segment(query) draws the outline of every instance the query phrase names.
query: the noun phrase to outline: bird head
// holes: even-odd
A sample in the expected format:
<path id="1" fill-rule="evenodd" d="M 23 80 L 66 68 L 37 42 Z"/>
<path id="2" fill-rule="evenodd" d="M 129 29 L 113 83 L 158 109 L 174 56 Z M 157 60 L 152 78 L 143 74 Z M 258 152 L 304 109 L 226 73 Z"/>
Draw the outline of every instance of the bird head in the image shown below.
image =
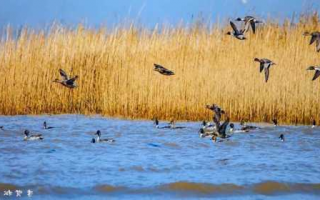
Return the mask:
<path id="1" fill-rule="evenodd" d="M 99 130 L 94 134 L 100 137 L 101 135 L 101 131 Z"/>
<path id="2" fill-rule="evenodd" d="M 234 124 L 232 123 L 230 123 L 230 128 L 234 129 L 232 128 L 234 128 Z"/>
<path id="3" fill-rule="evenodd" d="M 29 136 L 30 132 L 29 130 L 25 130 L 24 132 L 25 136 Z"/>
<path id="4" fill-rule="evenodd" d="M 302 34 L 305 36 L 307 36 L 312 35 L 307 31 Z"/>
<path id="5" fill-rule="evenodd" d="M 311 66 L 306 69 L 308 70 L 315 70 L 315 67 L 313 66 Z"/>

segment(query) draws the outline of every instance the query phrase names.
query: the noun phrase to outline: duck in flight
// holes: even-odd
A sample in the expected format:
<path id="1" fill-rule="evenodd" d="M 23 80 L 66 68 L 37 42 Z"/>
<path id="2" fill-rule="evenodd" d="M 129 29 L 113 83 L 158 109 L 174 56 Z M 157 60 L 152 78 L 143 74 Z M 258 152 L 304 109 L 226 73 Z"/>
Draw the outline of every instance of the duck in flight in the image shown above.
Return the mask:
<path id="1" fill-rule="evenodd" d="M 244 28 L 243 30 L 238 30 L 235 24 L 231 21 L 230 20 L 230 24 L 233 30 L 234 31 L 230 32 L 231 31 L 227 32 L 227 35 L 231 35 L 240 40 L 245 40 L 246 38 L 244 34 L 244 30 L 245 32 Z"/>
<path id="2" fill-rule="evenodd" d="M 302 35 L 307 36 L 311 36 L 311 38 L 309 44 L 310 45 L 312 45 L 315 41 L 316 43 L 316 51 L 319 52 L 320 52 L 320 32 L 316 31 L 317 32 L 308 33 L 310 32 L 306 32 Z"/>
<path id="3" fill-rule="evenodd" d="M 320 75 L 320 67 L 314 66 L 310 66 L 310 67 L 306 69 L 308 70 L 314 70 L 315 72 L 314 76 L 313 77 L 312 81 L 316 80 Z"/>
<path id="4" fill-rule="evenodd" d="M 31 135 L 30 136 L 30 131 L 29 130 L 25 130 L 24 132 L 25 138 L 24 136 L 24 141 L 31 140 L 43 140 L 43 138 L 41 134 Z"/>
<path id="5" fill-rule="evenodd" d="M 206 105 L 206 108 L 214 112 L 216 117 L 219 122 L 223 113 L 224 115 L 225 113 L 225 111 L 218 106 L 219 105 L 213 104 L 211 105 Z"/>
<path id="6" fill-rule="evenodd" d="M 216 129 L 214 133 L 212 133 L 218 137 L 223 138 L 223 139 L 226 138 L 230 137 L 230 136 L 226 134 L 226 130 L 230 121 L 230 119 L 228 116 L 227 118 L 222 125 L 220 125 L 220 121 L 218 121 L 218 119 L 216 117 L 215 115 L 213 119 L 216 125 Z"/>
<path id="7" fill-rule="evenodd" d="M 75 82 L 78 78 L 78 76 L 72 77 L 74 78 L 69 78 L 69 77 L 64 70 L 60 69 L 59 68 L 59 72 L 62 77 L 62 80 L 56 79 L 52 82 L 54 82 L 59 83 L 66 87 L 71 89 L 77 87 L 76 83 Z"/>
<path id="8" fill-rule="evenodd" d="M 154 64 L 154 71 L 156 71 L 163 75 L 164 75 L 168 76 L 175 75 L 174 72 L 168 69 L 167 69 L 164 67 L 158 64 Z"/>
<path id="9" fill-rule="evenodd" d="M 265 58 L 259 59 L 260 58 L 256 58 L 253 60 L 260 63 L 260 74 L 264 69 L 265 73 L 265 82 L 267 82 L 269 78 L 269 75 L 270 71 L 269 73 L 270 67 L 273 65 L 277 65 L 272 61 L 270 60 Z"/>
<path id="10" fill-rule="evenodd" d="M 91 142 L 94 143 L 112 143 L 116 141 L 113 139 L 101 139 L 101 131 L 99 130 L 94 134 L 97 135 L 97 138 L 92 138 Z"/>
<path id="11" fill-rule="evenodd" d="M 246 24 L 244 24 L 245 29 L 244 27 L 244 32 L 247 32 L 250 28 L 251 27 L 254 34 L 255 34 L 256 27 L 255 29 L 255 27 L 257 23 L 263 23 L 263 22 L 258 20 L 255 18 L 251 16 L 246 16 L 243 18 L 237 18 L 236 21 L 242 21 Z"/>

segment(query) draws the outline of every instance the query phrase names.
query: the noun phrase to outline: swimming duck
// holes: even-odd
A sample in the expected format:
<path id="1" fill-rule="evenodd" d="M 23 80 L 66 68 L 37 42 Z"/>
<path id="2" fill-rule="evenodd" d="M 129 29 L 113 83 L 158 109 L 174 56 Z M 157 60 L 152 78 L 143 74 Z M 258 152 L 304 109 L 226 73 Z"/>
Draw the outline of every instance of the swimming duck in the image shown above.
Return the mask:
<path id="1" fill-rule="evenodd" d="M 240 124 L 241 126 L 241 130 L 249 130 L 247 131 L 251 130 L 258 129 L 260 128 L 255 126 L 249 125 L 248 126 L 244 120 L 241 120 Z"/>
<path id="2" fill-rule="evenodd" d="M 265 82 L 267 82 L 269 77 L 269 70 L 272 65 L 277 65 L 274 62 L 268 59 L 264 58 L 262 59 L 256 58 L 253 60 L 260 63 L 260 74 L 264 69 L 265 73 Z"/>
<path id="3" fill-rule="evenodd" d="M 186 128 L 181 126 L 176 126 L 175 123 L 174 119 L 173 121 L 172 119 L 169 124 L 169 128 L 172 129 L 181 129 Z"/>
<path id="4" fill-rule="evenodd" d="M 209 109 L 214 112 L 216 117 L 219 122 L 223 113 L 224 115 L 225 113 L 225 111 L 223 110 L 218 106 L 215 104 L 211 104 L 213 105 L 206 105 L 206 108 Z"/>
<path id="5" fill-rule="evenodd" d="M 112 143 L 116 141 L 113 139 L 101 139 L 101 131 L 99 130 L 94 134 L 98 136 L 97 137 L 96 139 L 94 138 L 90 141 L 93 143 Z"/>
<path id="6" fill-rule="evenodd" d="M 159 128 L 159 122 L 157 118 L 154 118 L 154 122 L 155 128 Z"/>
<path id="7" fill-rule="evenodd" d="M 278 126 L 278 122 L 276 118 L 274 118 L 273 117 L 272 122 L 274 125 L 274 126 Z"/>
<path id="8" fill-rule="evenodd" d="M 284 135 L 282 133 L 279 137 L 279 138 L 283 143 L 285 140 Z"/>
<path id="9" fill-rule="evenodd" d="M 227 35 L 231 35 L 240 40 L 245 40 L 246 38 L 244 34 L 244 30 L 238 30 L 235 24 L 231 21 L 230 20 L 230 24 L 233 30 L 234 31 L 230 32 L 231 31 L 227 32 Z"/>
<path id="10" fill-rule="evenodd" d="M 217 136 L 215 135 L 213 135 L 210 140 L 214 141 L 212 142 L 214 143 L 218 142 L 222 142 L 225 140 L 218 140 Z"/>
<path id="11" fill-rule="evenodd" d="M 65 71 L 64 71 L 61 69 L 59 69 L 59 72 L 63 79 L 64 80 L 55 79 L 53 82 L 59 83 L 66 87 L 70 88 L 71 89 L 77 87 L 76 83 L 75 82 L 77 78 L 78 80 L 78 76 L 72 77 L 74 78 L 69 78 Z"/>
<path id="12" fill-rule="evenodd" d="M 199 133 L 200 138 L 208 137 L 212 137 L 212 136 L 215 132 L 216 131 L 212 129 L 200 128 Z"/>
<path id="13" fill-rule="evenodd" d="M 215 129 L 215 126 L 209 122 L 203 121 L 202 124 L 202 128 L 204 129 L 211 130 Z"/>
<path id="14" fill-rule="evenodd" d="M 320 32 L 316 31 L 317 32 L 308 33 L 310 32 L 306 32 L 302 35 L 307 36 L 311 36 L 310 42 L 309 45 L 312 45 L 315 41 L 316 43 L 316 51 L 319 52 L 320 50 Z"/>
<path id="15" fill-rule="evenodd" d="M 230 128 L 229 132 L 232 133 L 242 133 L 249 132 L 249 129 L 243 129 L 239 130 L 235 129 L 235 127 L 233 123 L 230 124 Z"/>
<path id="16" fill-rule="evenodd" d="M 310 66 L 310 67 L 306 69 L 308 70 L 315 70 L 315 73 L 313 78 L 312 81 L 316 80 L 320 75 L 320 67 Z"/>
<path id="17" fill-rule="evenodd" d="M 154 71 L 156 71 L 163 75 L 169 76 L 174 75 L 175 75 L 173 71 L 170 70 L 165 68 L 162 66 L 158 64 L 154 64 Z"/>
<path id="18" fill-rule="evenodd" d="M 43 140 L 43 138 L 41 134 L 34 135 L 30 135 L 30 131 L 29 130 L 25 130 L 24 132 L 25 138 L 24 136 L 24 141 L 31 140 Z"/>
<path id="19" fill-rule="evenodd" d="M 251 25 L 251 27 L 253 32 L 255 35 L 255 24 L 258 23 L 264 23 L 261 21 L 259 21 L 255 18 L 251 16 L 247 16 L 244 18 L 237 18 L 236 21 L 243 21 L 245 24 L 244 32 L 247 32 L 249 29 Z"/>
<path id="20" fill-rule="evenodd" d="M 49 126 L 48 128 L 46 121 L 44 121 L 43 124 L 43 129 L 51 129 L 55 127 L 51 127 Z"/>
<path id="21" fill-rule="evenodd" d="M 214 134 L 211 139 L 213 142 L 217 142 L 217 138 Z"/>
<path id="22" fill-rule="evenodd" d="M 3 130 L 4 130 L 2 125 L 1 127 L 0 125 L 0 129 Z"/>
<path id="23" fill-rule="evenodd" d="M 315 128 L 316 126 L 316 120 L 314 119 L 312 120 L 312 124 L 311 128 Z"/>

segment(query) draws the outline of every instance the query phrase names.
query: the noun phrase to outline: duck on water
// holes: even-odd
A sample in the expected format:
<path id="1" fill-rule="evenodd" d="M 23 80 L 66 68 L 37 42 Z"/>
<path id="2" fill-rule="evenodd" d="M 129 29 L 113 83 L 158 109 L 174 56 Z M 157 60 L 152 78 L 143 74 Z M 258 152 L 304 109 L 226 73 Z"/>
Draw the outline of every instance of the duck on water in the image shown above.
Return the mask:
<path id="1" fill-rule="evenodd" d="M 24 141 L 33 140 L 43 140 L 43 138 L 42 134 L 40 134 L 30 135 L 30 131 L 29 130 L 25 130 L 24 132 L 25 138 L 24 136 Z"/>
<path id="2" fill-rule="evenodd" d="M 99 130 L 94 134 L 98 136 L 96 138 L 92 138 L 91 142 L 94 143 L 112 143 L 116 141 L 113 139 L 101 139 L 101 131 Z"/>
<path id="3" fill-rule="evenodd" d="M 176 126 L 175 121 L 173 120 L 171 120 L 167 126 L 160 127 L 159 122 L 160 121 L 156 118 L 155 117 L 153 121 L 154 121 L 155 128 L 160 129 L 183 129 L 186 127 L 180 126 Z"/>
<path id="4" fill-rule="evenodd" d="M 44 121 L 43 124 L 43 129 L 51 129 L 55 127 L 48 126 L 46 121 Z"/>

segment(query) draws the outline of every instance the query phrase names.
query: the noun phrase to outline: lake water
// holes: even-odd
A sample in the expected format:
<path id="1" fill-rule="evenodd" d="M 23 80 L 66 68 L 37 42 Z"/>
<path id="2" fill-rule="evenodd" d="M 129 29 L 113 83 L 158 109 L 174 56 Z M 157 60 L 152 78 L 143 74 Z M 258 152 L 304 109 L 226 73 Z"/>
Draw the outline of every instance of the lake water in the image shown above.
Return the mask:
<path id="1" fill-rule="evenodd" d="M 200 138 L 198 132 L 201 122 L 178 122 L 177 125 L 187 127 L 183 129 L 158 129 L 154 128 L 152 121 L 137 121 L 106 118 L 98 116 L 64 115 L 46 116 L 0 116 L 0 126 L 4 125 L 4 130 L 0 130 L 0 199 L 11 199 L 3 194 L 10 189 L 13 193 L 11 198 L 15 198 L 15 190 L 22 190 L 22 196 L 18 199 L 28 199 L 27 190 L 33 191 L 32 199 L 157 199 L 175 199 L 186 198 L 191 199 L 208 198 L 231 199 L 320 199 L 320 127 L 312 129 L 308 126 L 284 126 L 274 127 L 268 124 L 255 124 L 264 128 L 246 133 L 233 134 L 228 141 L 213 143 L 209 138 Z M 41 133 L 44 137 L 44 141 L 23 141 L 25 129 L 29 129 L 32 133 Z M 90 142 L 98 128 L 102 133 L 102 138 L 112 138 L 117 141 L 111 144 Z M 47 130 L 43 129 L 41 124 L 45 121 L 55 128 Z M 281 133 L 285 135 L 285 142 L 281 142 L 278 138 Z M 167 124 L 161 122 L 162 127 Z"/>

